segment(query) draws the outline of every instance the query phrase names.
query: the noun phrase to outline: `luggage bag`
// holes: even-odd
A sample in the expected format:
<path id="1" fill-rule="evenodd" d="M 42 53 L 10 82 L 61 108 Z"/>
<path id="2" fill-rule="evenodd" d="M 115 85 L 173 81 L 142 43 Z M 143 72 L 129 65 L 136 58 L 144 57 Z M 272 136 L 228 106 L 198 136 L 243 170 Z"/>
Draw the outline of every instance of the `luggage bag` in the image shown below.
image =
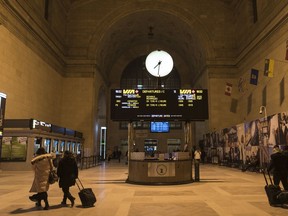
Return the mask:
<path id="1" fill-rule="evenodd" d="M 76 180 L 76 184 L 79 190 L 79 192 L 78 194 L 81 201 L 83 207 L 85 208 L 89 207 L 93 207 L 95 202 L 96 202 L 96 197 L 92 189 L 90 188 L 84 188 L 83 184 L 82 183 L 79 178 L 77 179 Z M 78 179 L 79 185 L 77 182 Z"/>
<path id="2" fill-rule="evenodd" d="M 262 170 L 262 171 L 266 184 L 264 188 L 265 188 L 265 190 L 270 206 L 278 207 L 282 206 L 283 202 L 280 202 L 282 201 L 278 199 L 278 195 L 282 192 L 280 186 L 274 185 L 274 184 L 270 175 L 268 171 L 266 176 L 266 174 L 265 170 Z M 269 182 L 268 184 L 267 175 L 269 178 Z"/>

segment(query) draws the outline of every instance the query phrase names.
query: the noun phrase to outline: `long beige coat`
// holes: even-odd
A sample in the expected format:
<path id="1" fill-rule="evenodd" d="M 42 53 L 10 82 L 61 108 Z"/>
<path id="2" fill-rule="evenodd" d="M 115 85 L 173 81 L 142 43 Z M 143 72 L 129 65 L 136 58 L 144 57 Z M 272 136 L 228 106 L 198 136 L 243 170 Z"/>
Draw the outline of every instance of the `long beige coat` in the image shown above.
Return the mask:
<path id="1" fill-rule="evenodd" d="M 34 180 L 30 190 L 30 192 L 47 192 L 49 188 L 48 178 L 49 176 L 49 172 L 53 166 L 52 163 L 52 158 L 51 154 L 45 154 L 37 156 L 31 160 L 32 167 L 34 171 Z"/>

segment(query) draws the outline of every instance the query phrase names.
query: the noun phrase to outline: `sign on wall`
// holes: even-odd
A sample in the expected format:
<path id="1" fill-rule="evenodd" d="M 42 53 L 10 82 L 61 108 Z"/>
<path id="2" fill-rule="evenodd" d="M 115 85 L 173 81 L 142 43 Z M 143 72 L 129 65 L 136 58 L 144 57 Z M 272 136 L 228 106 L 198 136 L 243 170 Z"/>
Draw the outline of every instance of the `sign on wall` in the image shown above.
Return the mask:
<path id="1" fill-rule="evenodd" d="M 26 161 L 27 149 L 28 138 L 26 137 L 3 137 L 2 149 L 1 156 L 1 160 L 4 161 Z"/>

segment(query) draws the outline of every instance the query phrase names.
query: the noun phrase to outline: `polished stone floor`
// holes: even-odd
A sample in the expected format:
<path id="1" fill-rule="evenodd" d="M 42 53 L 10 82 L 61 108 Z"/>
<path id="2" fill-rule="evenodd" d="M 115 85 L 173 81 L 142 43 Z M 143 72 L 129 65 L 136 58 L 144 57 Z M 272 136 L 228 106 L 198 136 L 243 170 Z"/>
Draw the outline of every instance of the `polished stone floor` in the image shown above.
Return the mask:
<path id="1" fill-rule="evenodd" d="M 216 165 L 201 165 L 200 170 L 200 182 L 196 182 L 189 184 L 167 186 L 148 186 L 129 184 L 125 183 L 127 176 L 127 164 L 112 161 L 98 166 L 80 171 L 79 175 L 85 187 L 91 187 L 98 198 L 94 208 L 82 208 L 80 200 L 78 196 L 78 188 L 75 186 L 70 189 L 76 198 L 74 208 L 68 206 L 64 207 L 60 205 L 62 197 L 62 193 L 57 184 L 50 185 L 49 196 L 50 209 L 47 211 L 35 207 L 33 202 L 28 199 L 29 191 L 33 177 L 33 171 L 0 171 L 0 215 L 25 215 L 66 216 L 64 215 L 83 216 L 143 216 L 188 216 L 192 215 L 209 216 L 288 216 L 288 209 L 269 207 L 264 189 L 264 180 L 262 174 L 249 172 L 242 172 L 234 168 L 223 167 Z"/>

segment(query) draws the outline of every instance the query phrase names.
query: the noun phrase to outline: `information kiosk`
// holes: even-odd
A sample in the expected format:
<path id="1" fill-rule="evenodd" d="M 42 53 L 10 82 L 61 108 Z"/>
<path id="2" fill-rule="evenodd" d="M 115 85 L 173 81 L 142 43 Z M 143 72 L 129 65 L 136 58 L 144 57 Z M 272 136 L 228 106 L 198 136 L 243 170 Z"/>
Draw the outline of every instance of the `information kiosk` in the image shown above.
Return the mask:
<path id="1" fill-rule="evenodd" d="M 178 184 L 189 183 L 193 181 L 192 174 L 192 159 L 188 152 L 175 152 L 172 156 L 165 154 L 155 154 L 152 158 L 145 155 L 145 152 L 132 152 L 132 147 L 134 143 L 134 138 L 135 134 L 132 125 L 132 121 L 149 121 L 153 122 L 162 121 L 185 121 L 185 144 L 190 150 L 192 146 L 190 121 L 202 121 L 208 119 L 208 94 L 206 89 L 111 89 L 111 120 L 118 121 L 129 121 L 128 128 L 128 183 L 145 184 Z"/>
<path id="2" fill-rule="evenodd" d="M 189 152 L 177 152 L 173 153 L 172 157 L 166 156 L 163 154 L 156 155 L 154 158 L 149 158 L 145 157 L 145 152 L 132 152 L 131 157 L 129 161 L 129 175 L 127 181 L 128 183 L 145 184 L 182 184 L 189 183 L 193 182 L 192 173 L 192 161 L 189 155 Z"/>

